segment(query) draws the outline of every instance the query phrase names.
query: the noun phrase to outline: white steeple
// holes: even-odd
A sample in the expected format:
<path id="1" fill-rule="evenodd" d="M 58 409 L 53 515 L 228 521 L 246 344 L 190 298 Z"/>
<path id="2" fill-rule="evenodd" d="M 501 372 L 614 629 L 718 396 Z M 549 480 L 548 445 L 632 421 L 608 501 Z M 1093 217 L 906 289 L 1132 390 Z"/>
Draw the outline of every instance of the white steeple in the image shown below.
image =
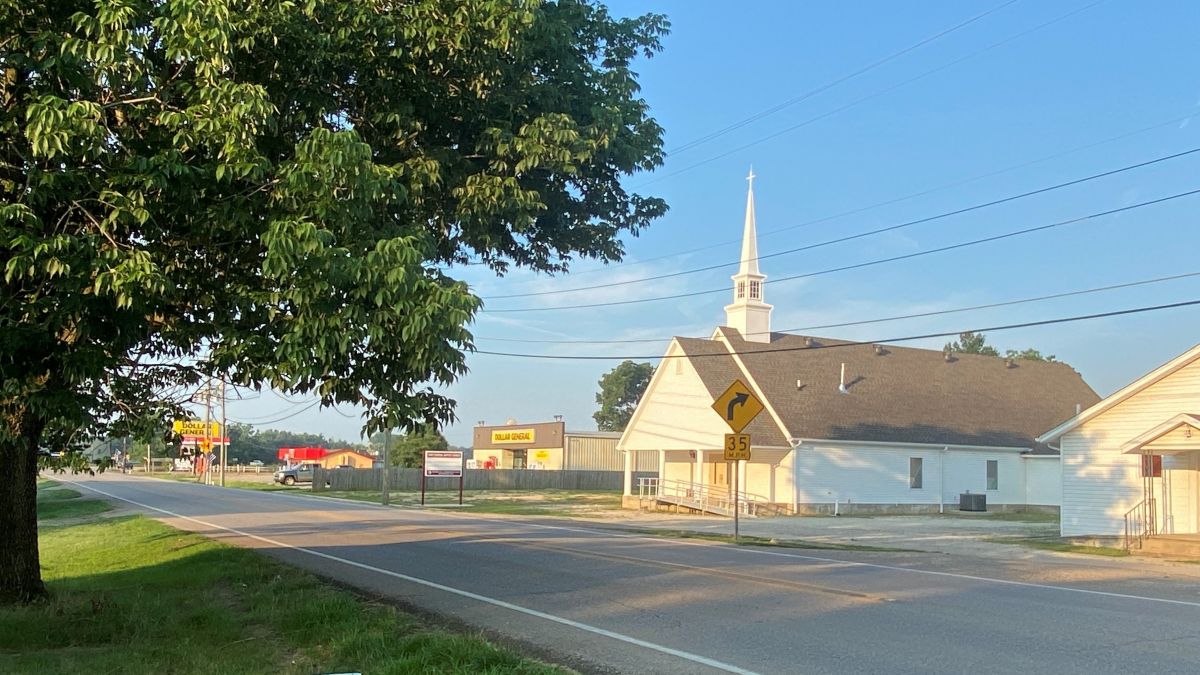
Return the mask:
<path id="1" fill-rule="evenodd" d="M 766 276 L 759 272 L 753 182 L 754 176 L 752 168 L 747 178 L 749 184 L 739 269 L 733 277 L 733 302 L 725 307 L 727 326 L 738 330 L 747 341 L 770 343 L 770 315 L 772 307 L 763 302 L 763 292 Z"/>

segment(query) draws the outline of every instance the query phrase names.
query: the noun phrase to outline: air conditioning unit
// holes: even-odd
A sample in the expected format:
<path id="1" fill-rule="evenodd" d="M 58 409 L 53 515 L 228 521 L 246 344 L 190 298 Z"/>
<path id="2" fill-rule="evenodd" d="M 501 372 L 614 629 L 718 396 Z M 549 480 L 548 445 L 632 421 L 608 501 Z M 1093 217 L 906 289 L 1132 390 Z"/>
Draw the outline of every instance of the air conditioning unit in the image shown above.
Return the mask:
<path id="1" fill-rule="evenodd" d="M 974 494 L 969 492 L 960 494 L 959 511 L 983 512 L 987 512 L 986 499 L 986 494 L 976 493 Z"/>

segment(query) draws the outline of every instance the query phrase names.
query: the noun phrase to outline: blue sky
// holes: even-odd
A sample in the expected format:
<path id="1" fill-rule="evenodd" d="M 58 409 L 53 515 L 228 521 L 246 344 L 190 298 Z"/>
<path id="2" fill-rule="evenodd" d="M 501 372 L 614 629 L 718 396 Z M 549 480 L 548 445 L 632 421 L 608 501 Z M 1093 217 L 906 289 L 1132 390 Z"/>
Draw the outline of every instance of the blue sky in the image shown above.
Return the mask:
<path id="1" fill-rule="evenodd" d="M 636 191 L 666 198 L 670 213 L 627 244 L 625 264 L 578 263 L 571 275 L 553 278 L 518 272 L 500 280 L 477 269 L 454 270 L 483 296 L 561 290 L 737 261 L 748 168 L 754 165 L 761 255 L 949 211 L 1200 147 L 1200 4 L 1192 2 L 996 2 L 838 3 L 609 2 L 618 16 L 661 11 L 673 22 L 662 55 L 636 63 L 645 96 L 665 130 L 668 151 L 811 91 L 990 9 L 999 10 L 864 74 L 710 141 L 672 154 L 661 170 L 626 181 Z M 1200 271 L 1199 195 L 990 244 L 765 287 L 776 330 L 967 306 Z M 729 286 L 729 268 L 645 283 L 568 294 L 488 301 L 474 328 L 479 349 L 540 354 L 652 355 L 662 353 L 671 335 L 705 335 L 723 321 L 727 291 L 680 300 L 578 310 L 532 311 L 540 308 L 649 297 Z M 904 254 L 1094 213 L 1200 188 L 1200 153 L 1138 170 L 936 222 L 763 261 L 769 279 Z M 563 414 L 570 429 L 592 429 L 598 377 L 619 362 L 532 360 L 476 354 L 467 359 L 471 372 L 448 391 L 458 402 L 459 423 L 444 431 L 451 442 L 466 445 L 474 422 L 539 421 Z M 988 340 L 1002 349 L 1036 347 L 1071 364 L 1103 396 L 1200 341 L 1200 309 L 1187 309 L 995 333 Z M 828 337 L 873 340 L 1200 299 L 1200 276 L 1155 285 L 991 310 L 818 331 Z M 229 418 L 261 422 L 294 415 L 268 425 L 356 440 L 361 422 L 353 412 L 308 409 L 270 394 L 230 406 Z M 507 342 L 498 340 L 659 339 L 649 343 L 594 345 Z M 923 192 L 927 194 L 815 224 L 804 223 Z M 915 344 L 938 348 L 946 339 Z"/>

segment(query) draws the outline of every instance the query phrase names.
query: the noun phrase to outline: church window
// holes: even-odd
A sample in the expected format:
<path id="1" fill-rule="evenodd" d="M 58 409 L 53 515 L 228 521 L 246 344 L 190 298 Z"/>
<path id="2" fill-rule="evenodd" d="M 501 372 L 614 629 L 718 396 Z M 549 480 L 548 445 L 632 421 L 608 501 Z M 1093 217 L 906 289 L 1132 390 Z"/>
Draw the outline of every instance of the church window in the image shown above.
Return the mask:
<path id="1" fill-rule="evenodd" d="M 738 281 L 736 291 L 736 298 L 741 299 L 745 298 L 745 281 Z"/>
<path id="2" fill-rule="evenodd" d="M 923 486 L 923 458 L 916 457 L 914 458 L 909 458 L 909 481 L 910 489 L 921 489 Z"/>
<path id="3" fill-rule="evenodd" d="M 750 283 L 750 299 L 757 300 L 761 299 L 761 282 L 753 279 Z"/>

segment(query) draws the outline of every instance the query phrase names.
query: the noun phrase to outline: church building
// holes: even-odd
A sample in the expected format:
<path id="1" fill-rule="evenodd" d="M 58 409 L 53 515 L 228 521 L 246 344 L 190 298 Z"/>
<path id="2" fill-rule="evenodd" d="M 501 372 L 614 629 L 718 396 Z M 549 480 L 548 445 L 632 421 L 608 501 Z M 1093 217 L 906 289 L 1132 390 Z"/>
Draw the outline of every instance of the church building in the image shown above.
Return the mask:
<path id="1" fill-rule="evenodd" d="M 983 495 L 987 508 L 1059 507 L 1061 500 L 1061 468 L 1057 451 L 1035 439 L 1100 399 L 1068 364 L 1014 359 L 771 332 L 772 306 L 765 302 L 765 276 L 759 269 L 753 182 L 747 196 L 739 270 L 732 278 L 732 302 L 725 307 L 726 319 L 707 339 L 677 337 L 672 340 L 618 445 L 628 458 L 637 450 L 657 453 L 659 478 L 632 480 L 632 465 L 627 463 L 624 504 L 631 507 L 674 505 L 717 513 L 731 513 L 731 476 L 736 474 L 740 508 L 749 513 L 935 512 L 959 506 L 961 494 Z M 710 407 L 718 396 L 740 379 L 765 408 L 743 431 L 751 435 L 751 460 L 738 462 L 736 473 L 723 457 L 725 420 Z"/>

